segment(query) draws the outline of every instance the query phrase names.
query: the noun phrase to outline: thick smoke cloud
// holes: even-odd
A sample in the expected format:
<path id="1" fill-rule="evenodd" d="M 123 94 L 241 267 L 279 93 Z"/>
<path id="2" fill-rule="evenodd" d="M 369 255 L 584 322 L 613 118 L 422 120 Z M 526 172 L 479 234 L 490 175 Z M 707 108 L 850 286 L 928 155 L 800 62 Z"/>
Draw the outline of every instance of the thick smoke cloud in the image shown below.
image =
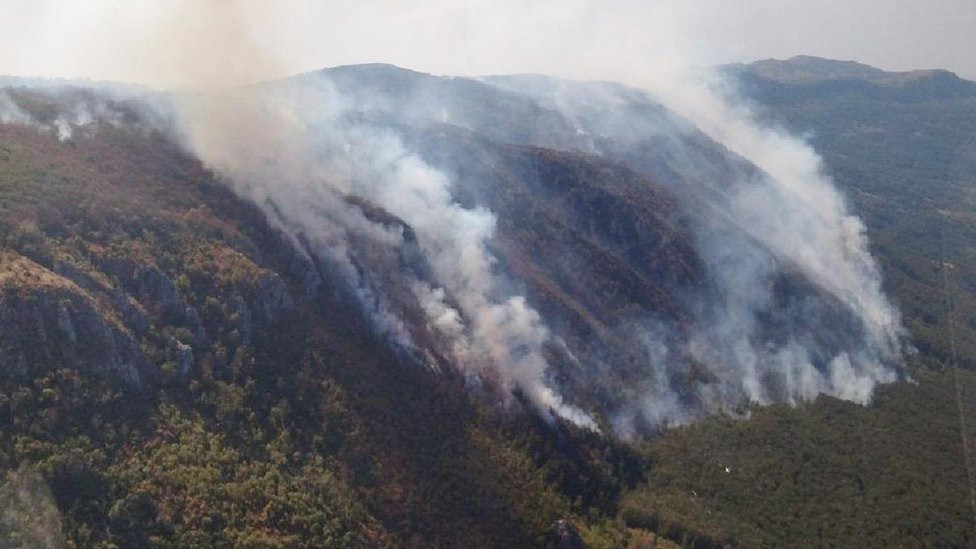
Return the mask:
<path id="1" fill-rule="evenodd" d="M 797 137 L 760 125 L 747 104 L 717 75 L 672 67 L 665 80 L 658 77 L 653 95 L 611 84 L 560 81 L 533 77 L 491 77 L 485 81 L 535 97 L 539 102 L 562 113 L 583 137 L 582 149 L 626 163 L 649 176 L 672 181 L 695 230 L 698 252 L 707 272 L 707 291 L 693 299 L 694 325 L 685 340 L 675 336 L 673 328 L 657 321 L 647 323 L 643 338 L 648 364 L 644 394 L 614 414 L 618 432 L 632 432 L 636 423 L 673 426 L 713 410 L 734 411 L 747 403 L 797 402 L 825 394 L 864 404 L 868 402 L 876 385 L 897 380 L 903 332 L 898 313 L 882 292 L 880 272 L 869 251 L 864 227 L 824 172 L 816 152 Z M 817 299 L 805 299 L 784 309 L 775 292 L 783 277 L 797 274 L 837 302 L 831 309 Z M 690 384 L 686 381 L 692 364 L 708 373 L 706 380 Z M 704 135 L 722 146 L 703 154 Z M 779 333 L 770 333 L 769 324 L 780 324 Z"/>
<path id="2" fill-rule="evenodd" d="M 463 371 L 487 376 L 498 384 L 504 396 L 520 390 L 544 414 L 551 412 L 583 426 L 595 425 L 585 413 L 567 404 L 546 381 L 547 363 L 542 350 L 550 334 L 538 313 L 519 295 L 506 294 L 488 246 L 495 229 L 495 217 L 487 209 L 462 207 L 454 201 L 448 177 L 405 148 L 399 136 L 389 130 L 345 122 L 351 99 L 340 95 L 327 80 L 319 77 L 214 95 L 200 95 L 177 102 L 181 128 L 191 149 L 235 185 L 240 192 L 268 210 L 285 230 L 312 243 L 314 253 L 326 256 L 371 315 L 377 328 L 403 347 L 412 348 L 416 345 L 389 302 L 396 290 L 384 281 L 386 275 L 403 278 L 407 289 L 412 292 L 432 329 L 449 343 L 444 351 Z M 412 272 L 381 273 L 382 267 L 366 265 L 356 254 L 367 248 L 393 254 L 406 245 L 402 228 L 373 221 L 349 200 L 349 196 L 360 198 L 396 216 L 410 227 L 433 277 L 417 280 Z"/>
<path id="3" fill-rule="evenodd" d="M 820 392 L 863 403 L 867 402 L 876 383 L 894 381 L 896 373 L 886 366 L 899 359 L 902 330 L 898 313 L 882 292 L 880 271 L 870 253 L 863 223 L 849 212 L 846 202 L 823 171 L 820 158 L 808 144 L 780 130 L 759 125 L 747 105 L 715 81 L 690 81 L 680 98 L 666 96 L 665 101 L 690 119 L 703 132 L 764 171 L 765 177 L 736 177 L 726 191 L 727 211 L 734 223 L 771 253 L 774 258 L 803 273 L 810 281 L 849 307 L 864 329 L 863 346 L 855 356 L 845 352 L 831 358 L 828 372 L 822 373 L 811 367 L 811 345 L 794 341 L 782 349 L 779 367 L 791 373 L 790 398 L 810 399 Z M 753 293 L 770 274 L 762 272 L 768 261 L 742 249 L 740 269 L 724 269 L 728 294 L 743 300 L 739 309 L 762 310 L 761 297 Z M 765 402 L 763 393 L 750 389 L 750 400 Z M 731 274 L 735 272 L 752 274 L 752 281 L 742 273 L 737 281 Z M 739 319 L 740 327 L 749 323 Z"/>
<path id="4" fill-rule="evenodd" d="M 663 181 L 673 175 L 704 266 L 707 292 L 685 298 L 694 314 L 692 326 L 682 333 L 663 320 L 646 321 L 634 340 L 647 354 L 638 396 L 594 411 L 609 414 L 618 433 L 629 434 L 640 424 L 654 427 L 684 423 L 705 413 L 780 400 L 795 402 L 825 393 L 864 404 L 877 384 L 896 380 L 901 330 L 898 314 L 883 295 L 879 271 L 869 253 L 863 226 L 822 171 L 818 155 L 801 140 L 759 124 L 747 105 L 719 81 L 694 72 L 677 35 L 692 28 L 687 7 L 660 14 L 644 33 L 614 33 L 618 21 L 598 10 L 592 18 L 586 2 L 570 4 L 554 18 L 550 3 L 525 11 L 524 28 L 551 27 L 582 38 L 589 28 L 601 41 L 572 43 L 573 63 L 556 56 L 565 44 L 538 35 L 533 52 L 551 52 L 554 71 L 577 66 L 586 76 L 617 77 L 649 90 L 651 95 L 610 85 L 581 85 L 544 79 L 529 87 L 522 80 L 486 79 L 487 83 L 523 94 L 561 116 L 575 132 L 540 144 L 603 156 Z M 355 93 L 342 92 L 324 75 L 242 87 L 230 85 L 286 74 L 292 65 L 267 52 L 248 32 L 256 13 L 240 3 L 223 7 L 180 1 L 170 5 L 127 9 L 120 17 L 152 20 L 125 35 L 140 63 L 162 68 L 171 82 L 206 91 L 171 95 L 171 105 L 152 95 L 156 123 L 171 117 L 185 146 L 219 174 L 241 195 L 259 205 L 296 246 L 321 262 L 370 317 L 377 332 L 437 370 L 441 357 L 468 374 L 473 384 L 489 381 L 506 397 L 516 390 L 544 414 L 553 413 L 583 426 L 595 422 L 553 383 L 548 347 L 559 342 L 558 335 L 500 267 L 491 247 L 497 231 L 497 213 L 480 206 L 462 206 L 453 195 L 458 182 L 411 147 L 392 122 L 369 118 L 385 111 L 402 121 L 464 122 L 435 96 L 401 97 L 387 103 L 364 105 Z M 77 102 L 54 120 L 38 120 L 18 107 L 9 94 L 0 93 L 0 123 L 32 124 L 65 140 L 96 120 L 117 123 L 97 102 Z M 780 311 L 775 288 L 792 275 L 828 295 L 855 321 L 850 324 L 814 298 Z M 498 46 L 498 58 L 518 69 L 522 43 L 516 48 Z M 641 54 L 621 55 L 618 40 L 630 39 L 644 46 Z M 702 134 L 721 145 L 711 157 L 701 155 Z M 646 160 L 641 146 L 654 141 L 659 162 Z M 680 382 L 700 370 L 707 374 L 701 382 Z M 770 335 L 769 316 L 784 326 Z M 536 55 L 534 68 L 548 72 Z M 715 157 L 736 156 L 737 160 L 712 161 Z M 635 103 L 643 115 L 631 116 Z"/>
<path id="5" fill-rule="evenodd" d="M 693 325 L 683 338 L 665 323 L 650 323 L 637 339 L 648 351 L 641 396 L 606 409 L 619 433 L 631 433 L 637 423 L 654 427 L 679 424 L 715 410 L 735 411 L 745 404 L 809 400 L 822 393 L 866 404 L 876 384 L 896 380 L 901 330 L 897 313 L 881 292 L 881 276 L 869 253 L 863 227 L 820 168 L 818 156 L 805 144 L 776 130 L 758 127 L 750 114 L 713 85 L 689 79 L 672 81 L 657 97 L 684 117 L 671 114 L 646 93 L 621 87 L 512 76 L 485 81 L 529 96 L 563 115 L 577 140 L 554 136 L 552 146 L 578 149 L 627 163 L 655 178 L 661 165 L 627 158 L 627 152 L 654 138 L 664 163 L 678 177 L 683 207 L 692 224 L 708 282 L 704 293 L 687 298 L 694 313 Z M 410 149 L 392 124 L 368 118 L 388 116 L 405 123 L 444 121 L 483 131 L 479 120 L 451 110 L 459 107 L 430 89 L 406 94 L 340 92 L 326 73 L 233 91 L 218 97 L 203 95 L 184 100 L 177 108 L 190 149 L 231 181 L 243 195 L 267 207 L 285 229 L 313 244 L 313 253 L 327 256 L 373 318 L 378 330 L 406 349 L 423 349 L 405 314 L 404 292 L 413 295 L 441 355 L 476 378 L 494 381 L 505 395 L 518 389 L 537 407 L 584 425 L 594 425 L 587 414 L 566 403 L 549 381 L 545 347 L 554 339 L 545 321 L 523 296 L 505 291 L 508 286 L 489 249 L 497 225 L 494 213 L 482 207 L 463 207 L 454 200 L 451 178 Z M 402 220 L 415 237 L 424 266 L 389 273 L 396 260 L 370 261 L 381 249 L 389 258 L 410 245 L 402 227 L 372 220 L 349 196 L 363 199 Z M 806 297 L 785 310 L 775 294 L 784 277 L 797 277 L 837 303 L 825 306 L 821 297 Z M 696 152 L 710 137 L 719 143 L 720 164 Z M 687 382 L 694 367 L 707 373 L 703 382 Z M 646 118 L 618 115 L 633 111 L 634 101 Z M 781 324 L 777 334 L 770 333 L 770 324 Z"/>

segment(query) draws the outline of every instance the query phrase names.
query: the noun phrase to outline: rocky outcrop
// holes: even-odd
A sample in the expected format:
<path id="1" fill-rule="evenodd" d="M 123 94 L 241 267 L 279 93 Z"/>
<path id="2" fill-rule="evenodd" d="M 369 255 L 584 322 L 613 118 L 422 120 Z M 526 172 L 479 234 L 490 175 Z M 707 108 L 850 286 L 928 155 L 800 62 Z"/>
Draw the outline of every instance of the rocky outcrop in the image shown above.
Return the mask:
<path id="1" fill-rule="evenodd" d="M 24 377 L 35 371 L 50 368 L 71 367 L 83 372 L 114 376 L 127 385 L 140 386 L 144 375 L 141 350 L 132 333 L 118 321 L 115 311 L 105 309 L 90 293 L 71 281 L 25 258 L 5 253 L 0 259 L 0 363 L 0 376 Z"/>
<path id="2" fill-rule="evenodd" d="M 249 303 L 253 313 L 259 320 L 265 323 L 273 322 L 280 314 L 294 308 L 294 302 L 283 279 L 277 273 L 269 272 L 259 279 L 251 289 Z"/>
<path id="3" fill-rule="evenodd" d="M 175 350 L 176 365 L 181 378 L 186 378 L 189 374 L 194 361 L 194 357 L 192 347 L 177 341 L 174 342 Z"/>
<path id="4" fill-rule="evenodd" d="M 546 545 L 547 549 L 586 549 L 586 545 L 571 522 L 565 519 L 559 519 L 551 524 L 546 539 Z"/>
<path id="5" fill-rule="evenodd" d="M 53 271 L 59 275 L 71 281 L 89 293 L 106 295 L 113 308 L 117 311 L 123 324 L 137 335 L 144 335 L 149 331 L 151 324 L 144 308 L 128 294 L 123 290 L 109 287 L 90 273 L 68 261 L 59 260 L 54 263 Z"/>
<path id="6" fill-rule="evenodd" d="M 154 266 L 143 266 L 136 269 L 132 277 L 128 281 L 135 296 L 141 301 L 153 304 L 163 313 L 182 312 L 180 293 L 175 285 L 164 273 Z"/>

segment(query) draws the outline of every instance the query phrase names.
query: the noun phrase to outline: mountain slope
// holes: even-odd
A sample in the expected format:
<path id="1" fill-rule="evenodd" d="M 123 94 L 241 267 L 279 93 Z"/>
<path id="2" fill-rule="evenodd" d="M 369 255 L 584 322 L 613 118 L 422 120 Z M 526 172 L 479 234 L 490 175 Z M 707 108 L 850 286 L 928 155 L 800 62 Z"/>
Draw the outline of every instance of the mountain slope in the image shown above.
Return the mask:
<path id="1" fill-rule="evenodd" d="M 800 220 L 803 204 L 779 205 L 795 199 L 749 162 L 733 154 L 655 102 L 647 93 L 614 84 L 571 82 L 532 76 L 490 77 L 480 82 L 423 75 L 386 66 L 331 68 L 269 85 L 267 97 L 305 116 L 305 132 L 287 139 L 320 142 L 326 157 L 353 142 L 366 150 L 360 157 L 397 158 L 381 170 L 341 158 L 329 160 L 352 174 L 351 193 L 362 193 L 416 227 L 425 217 L 374 186 L 357 182 L 361 178 L 387 177 L 413 192 L 400 162 L 421 163 L 455 203 L 427 206 L 486 213 L 497 221 L 497 240 L 486 241 L 486 253 L 497 256 L 501 286 L 517 294 L 525 291 L 530 306 L 539 309 L 540 282 L 573 299 L 608 298 L 601 288 L 613 287 L 626 307 L 609 315 L 596 309 L 583 312 L 620 337 L 587 337 L 558 330 L 552 334 L 566 343 L 578 363 L 600 368 L 601 375 L 584 376 L 584 386 L 621 385 L 648 391 L 624 364 L 648 371 L 648 357 L 635 357 L 627 339 L 656 339 L 641 347 L 665 348 L 671 353 L 654 383 L 673 403 L 659 413 L 627 408 L 629 399 L 606 400 L 620 388 L 612 388 L 600 399 L 613 421 L 647 423 L 652 427 L 684 421 L 715 408 L 733 408 L 742 402 L 809 398 L 817 393 L 840 394 L 852 386 L 872 387 L 878 380 L 896 378 L 895 320 L 883 320 L 889 307 L 873 285 L 871 259 L 856 273 L 830 247 L 860 246 L 832 229 L 820 235 L 823 256 L 795 254 L 790 238 L 801 239 L 802 223 L 821 224 L 819 219 Z M 565 243 L 544 254 L 542 247 L 535 248 L 533 280 L 510 271 L 526 261 L 509 261 L 499 242 L 546 242 L 540 235 Z M 797 208 L 794 224 L 773 240 L 755 221 L 762 200 L 772 203 L 766 210 Z M 851 358 L 857 383 L 841 386 L 833 378 L 834 366 Z M 536 110 L 516 109 L 521 118 L 513 124 L 502 106 L 514 97 L 537 104 Z M 245 178 L 268 179 L 259 166 L 247 163 L 225 167 Z M 344 106 L 338 114 L 307 100 L 309 89 Z M 561 196 L 574 197 L 575 202 L 560 202 L 564 212 L 533 206 Z M 542 317 L 543 324 L 562 322 L 568 309 L 580 311 L 571 304 Z M 544 221 L 512 239 L 506 230 L 536 219 Z M 611 253 L 610 261 L 580 254 L 594 244 Z M 527 147 L 545 154 L 528 163 L 511 152 Z M 557 355 L 552 366 L 571 381 L 573 367 Z M 291 193 L 307 192 L 309 174 L 289 183 Z M 732 345 L 743 348 L 738 356 L 707 351 Z M 623 265 L 630 271 L 599 273 L 588 268 Z M 530 135 L 521 129 L 524 123 L 547 130 L 543 135 Z M 643 284 L 657 294 L 651 299 L 632 293 Z M 211 153 L 224 159 L 236 144 L 229 143 Z M 726 263 L 740 261 L 735 281 Z M 497 105 L 489 117 L 477 103 Z M 864 309 L 883 309 L 867 321 Z M 256 183 L 260 193 L 280 193 Z M 718 247 L 729 251 L 730 259 L 714 252 Z M 844 398 L 867 399 L 864 391 Z M 434 231 L 419 240 L 438 240 Z"/>
<path id="2" fill-rule="evenodd" d="M 0 315 L 4 363 L 0 409 L 3 467 L 12 483 L 19 466 L 37 468 L 50 485 L 68 539 L 78 544 L 159 545 L 365 546 L 434 543 L 445 546 L 538 544 L 553 520 L 572 514 L 571 495 L 584 505 L 611 505 L 618 477 L 598 471 L 626 453 L 595 439 L 582 445 L 597 453 L 557 459 L 563 450 L 541 448 L 552 435 L 548 428 L 523 415 L 507 420 L 470 398 L 455 378 L 430 375 L 375 335 L 366 317 L 321 274 L 327 272 L 273 229 L 258 210 L 232 195 L 219 180 L 157 131 L 102 121 L 77 129 L 69 141 L 36 127 L 0 126 L 3 155 L 3 271 Z M 72 96 L 26 91 L 23 98 L 55 111 Z M 565 495 L 551 480 L 563 466 L 577 471 Z M 5 544 L 25 535 L 24 524 L 4 522 Z M 531 458 L 541 451 L 553 458 L 542 463 Z"/>
<path id="3" fill-rule="evenodd" d="M 886 286 L 899 304 L 917 353 L 912 370 L 913 383 L 882 388 L 871 407 L 858 409 L 827 398 L 796 409 L 757 409 L 745 423 L 709 418 L 689 428 L 669 432 L 653 444 L 656 464 L 649 471 L 647 485 L 627 495 L 621 511 L 630 523 L 717 539 L 734 539 L 751 546 L 778 546 L 785 538 L 796 544 L 879 546 L 970 546 L 976 537 L 971 496 L 972 466 L 964 446 L 976 436 L 971 419 L 976 412 L 976 377 L 973 373 L 972 280 L 974 160 L 974 85 L 941 70 L 891 73 L 853 63 L 804 57 L 784 61 L 770 60 L 723 69 L 767 121 L 807 137 L 824 159 L 824 169 L 834 178 L 865 220 L 872 245 L 884 269 Z M 950 310 L 961 370 L 954 369 L 946 322 Z"/>
<path id="4" fill-rule="evenodd" d="M 781 208 L 802 223 L 811 220 L 769 177 L 639 91 L 615 84 L 570 82 L 529 75 L 474 80 L 436 77 L 385 65 L 331 68 L 257 86 L 193 113 L 198 98 L 17 86 L 0 94 L 0 221 L 4 228 L 0 304 L 2 466 L 12 488 L 41 475 L 63 517 L 64 534 L 78 545 L 539 546 L 578 533 L 593 546 L 619 546 L 664 537 L 682 544 L 899 543 L 878 533 L 904 524 L 914 537 L 951 545 L 970 541 L 956 432 L 952 431 L 949 376 L 920 370 L 921 390 L 906 382 L 881 388 L 878 407 L 862 408 L 877 386 L 903 376 L 893 320 L 865 321 L 884 296 L 846 277 L 848 264 L 819 263 L 778 242 L 749 216 Z M 31 535 L 30 499 L 3 521 L 0 536 Z M 818 516 L 863 508 L 818 531 Z M 877 274 L 869 260 L 858 271 L 872 284 Z M 926 439 L 929 417 L 947 427 Z M 753 416 L 756 421 L 731 421 L 717 411 Z M 794 515 L 771 518 L 783 506 Z"/>

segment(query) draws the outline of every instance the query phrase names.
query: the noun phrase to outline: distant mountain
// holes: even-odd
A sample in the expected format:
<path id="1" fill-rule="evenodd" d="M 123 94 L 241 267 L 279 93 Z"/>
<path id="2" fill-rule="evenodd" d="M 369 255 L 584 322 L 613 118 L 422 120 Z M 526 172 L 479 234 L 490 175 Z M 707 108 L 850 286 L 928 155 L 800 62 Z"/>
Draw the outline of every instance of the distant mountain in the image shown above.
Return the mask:
<path id="1" fill-rule="evenodd" d="M 785 60 L 769 59 L 748 64 L 729 65 L 725 69 L 739 76 L 744 82 L 751 78 L 789 86 L 806 87 L 824 86 L 829 83 L 838 89 L 842 87 L 868 94 L 873 86 L 874 92 L 894 99 L 927 101 L 947 97 L 970 97 L 976 94 L 976 82 L 969 82 L 946 70 L 939 69 L 890 72 L 852 61 L 840 61 L 802 55 Z"/>

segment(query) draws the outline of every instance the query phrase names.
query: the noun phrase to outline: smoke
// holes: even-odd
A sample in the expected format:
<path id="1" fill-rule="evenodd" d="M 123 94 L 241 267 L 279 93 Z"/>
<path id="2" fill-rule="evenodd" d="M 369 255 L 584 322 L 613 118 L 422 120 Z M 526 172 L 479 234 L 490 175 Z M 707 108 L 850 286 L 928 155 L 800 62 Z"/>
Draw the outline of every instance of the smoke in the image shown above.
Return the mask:
<path id="1" fill-rule="evenodd" d="M 590 427 L 595 421 L 556 383 L 550 347 L 560 341 L 556 319 L 544 319 L 493 250 L 502 213 L 457 198 L 458 190 L 491 182 L 463 180 L 412 146 L 404 128 L 447 122 L 495 139 L 599 155 L 656 180 L 668 181 L 692 232 L 705 283 L 698 293 L 675 287 L 692 322 L 687 327 L 656 319 L 631 341 L 644 350 L 642 379 L 624 379 L 638 394 L 607 405 L 586 403 L 609 416 L 619 433 L 686 422 L 715 410 L 736 411 L 746 404 L 807 400 L 823 393 L 866 404 L 876 384 L 896 380 L 902 331 L 898 314 L 883 294 L 879 270 L 869 252 L 864 228 L 822 169 L 820 158 L 804 141 L 759 123 L 750 106 L 714 74 L 690 69 L 700 58 L 690 53 L 702 11 L 675 2 L 634 12 L 585 2 L 487 3 L 403 9 L 402 18 L 379 14 L 375 3 L 363 2 L 302 21 L 252 8 L 247 2 L 205 3 L 180 0 L 170 3 L 80 4 L 54 20 L 124 21 L 117 25 L 65 26 L 63 34 L 88 45 L 75 54 L 99 74 L 121 74 L 200 92 L 172 94 L 172 113 L 182 142 L 244 197 L 263 208 L 273 223 L 329 270 L 329 278 L 369 316 L 377 332 L 436 370 L 439 355 L 467 374 L 473 383 L 491 382 L 506 399 L 518 391 L 546 416 L 550 413 Z M 485 79 L 488 84 L 514 93 L 488 108 L 480 104 L 465 80 L 439 80 L 413 94 L 397 78 L 340 86 L 327 74 L 313 74 L 259 85 L 237 86 L 294 72 L 315 48 L 290 32 L 324 20 L 348 20 L 333 34 L 353 38 L 370 56 L 403 63 L 453 68 L 457 71 L 524 70 L 616 79 L 636 84 L 651 93 L 610 85 L 549 80 Z M 0 92 L 0 123 L 34 124 L 66 141 L 96 120 L 114 120 L 95 105 L 61 108 L 59 118 L 41 121 Z M 560 121 L 520 133 L 507 127 L 542 109 Z M 592 386 L 612 385 L 586 373 L 595 356 L 580 356 L 577 375 Z M 171 113 L 154 99 L 161 121 Z"/>
<path id="2" fill-rule="evenodd" d="M 710 137 L 762 170 L 763 174 L 735 176 L 722 195 L 726 202 L 723 210 L 759 247 L 710 233 L 703 237 L 704 257 L 712 259 L 712 272 L 728 298 L 715 323 L 723 332 L 717 340 L 726 342 L 732 334 L 737 343 L 732 346 L 744 367 L 743 384 L 750 401 L 764 403 L 771 399 L 760 383 L 766 372 L 783 372 L 787 400 L 808 400 L 823 393 L 865 404 L 876 384 L 894 381 L 899 374 L 892 366 L 900 361 L 900 338 L 903 334 L 899 314 L 883 293 L 880 271 L 870 253 L 863 223 L 851 211 L 831 180 L 824 174 L 821 159 L 809 145 L 779 129 L 760 125 L 748 104 L 734 95 L 727 84 L 713 74 L 707 79 L 690 80 L 679 92 L 663 93 L 664 102 L 689 120 Z M 764 360 L 753 355 L 746 342 L 754 340 L 755 315 L 769 309 L 767 288 L 778 271 L 785 268 L 797 271 L 821 290 L 833 296 L 860 322 L 849 330 L 859 334 L 858 345 L 834 350 L 823 343 L 821 334 L 844 330 L 843 325 L 819 325 L 812 319 L 805 328 L 812 334 L 794 333 Z M 735 257 L 723 257 L 720 249 L 735 251 Z M 733 326 L 740 333 L 729 334 L 725 327 Z M 815 356 L 832 353 L 820 359 L 819 368 Z M 816 315 L 808 309 L 796 313 Z"/>
<path id="3" fill-rule="evenodd" d="M 264 207 L 284 230 L 311 243 L 315 254 L 326 258 L 357 296 L 361 306 L 369 312 L 378 330 L 406 349 L 417 347 L 396 305 L 409 290 L 432 332 L 447 344 L 442 351 L 463 371 L 496 381 L 504 396 L 520 390 L 544 415 L 551 412 L 580 425 L 595 426 L 589 416 L 564 402 L 546 380 L 548 366 L 542 351 L 550 335 L 539 314 L 521 296 L 506 293 L 488 246 L 495 232 L 495 216 L 483 207 L 466 208 L 453 201 L 450 178 L 408 150 L 394 131 L 348 121 L 350 99 L 342 96 L 326 78 L 310 78 L 212 95 L 199 95 L 177 101 L 181 127 L 190 148 L 219 173 L 224 174 L 240 193 Z M 409 244 L 400 225 L 371 220 L 360 199 L 395 216 L 411 229 L 422 256 L 422 264 L 404 265 L 393 257 Z M 386 256 L 371 261 L 369 254 Z"/>
<path id="4" fill-rule="evenodd" d="M 778 256 L 788 258 L 825 289 L 854 308 L 871 330 L 873 339 L 886 346 L 896 345 L 900 322 L 897 314 L 882 293 L 879 271 L 869 251 L 863 223 L 849 211 L 846 203 L 831 180 L 823 172 L 822 161 L 811 146 L 780 129 L 762 126 L 745 101 L 732 95 L 725 83 L 712 73 L 710 81 L 693 81 L 678 93 L 670 92 L 663 97 L 667 105 L 690 120 L 707 135 L 763 170 L 769 177 L 758 181 L 740 182 L 731 197 L 730 214 L 750 233 Z"/>
<path id="5" fill-rule="evenodd" d="M 140 123 L 143 130 L 149 131 L 155 128 L 160 128 L 165 109 L 158 97 L 147 94 L 145 89 L 136 86 L 116 85 L 97 85 L 90 82 L 17 78 L 2 78 L 0 82 L 0 124 L 30 127 L 40 132 L 55 136 L 61 142 L 70 141 L 78 130 L 85 131 L 104 125 L 119 127 L 125 125 L 131 127 L 136 123 L 133 114 L 137 109 L 145 119 Z"/>
<path id="6" fill-rule="evenodd" d="M 81 106 L 76 106 L 74 116 L 68 117 L 60 116 L 49 121 L 44 121 L 22 109 L 12 97 L 7 89 L 0 88 L 0 124 L 9 124 L 33 127 L 41 131 L 55 135 L 61 142 L 71 139 L 74 131 L 73 126 L 82 126 L 90 124 L 95 119 Z"/>
<path id="7" fill-rule="evenodd" d="M 31 118 L 18 107 L 5 90 L 0 90 L 0 124 L 30 124 Z"/>
<path id="8" fill-rule="evenodd" d="M 39 474 L 27 468 L 8 471 L 0 487 L 0 543 L 8 547 L 31 547 L 57 549 L 68 546 L 62 529 L 61 517 L 47 484 Z"/>
<path id="9" fill-rule="evenodd" d="M 713 83 L 673 75 L 659 96 L 621 87 L 525 77 L 491 78 L 485 81 L 528 96 L 561 114 L 574 134 L 522 137 L 558 148 L 580 149 L 624 163 L 653 177 L 671 173 L 684 217 L 689 218 L 707 284 L 698 294 L 684 297 L 693 322 L 681 335 L 664 322 L 651 323 L 637 339 L 647 350 L 644 378 L 630 381 L 640 386 L 640 394 L 604 408 L 623 435 L 641 424 L 655 427 L 685 423 L 705 413 L 779 401 L 798 402 L 825 394 L 865 404 L 877 384 L 897 380 L 901 330 L 898 314 L 881 292 L 881 275 L 869 252 L 863 224 L 851 214 L 809 146 L 775 129 L 760 128 L 751 112 Z M 495 382 L 504 396 L 519 390 L 539 409 L 591 427 L 594 421 L 554 390 L 545 351 L 553 336 L 545 321 L 507 281 L 490 249 L 498 219 L 482 205 L 461 206 L 454 197 L 456 182 L 409 147 L 397 128 L 446 121 L 520 143 L 517 130 L 490 129 L 499 119 L 466 112 L 465 89 L 440 88 L 453 81 L 397 73 L 397 69 L 364 67 L 362 80 L 335 82 L 335 71 L 229 92 L 237 98 L 199 96 L 202 106 L 181 109 L 191 149 L 259 204 L 271 204 L 282 225 L 315 244 L 317 253 L 332 259 L 380 330 L 406 349 L 424 348 L 407 317 L 413 305 L 421 311 L 437 351 L 464 372 Z M 360 197 L 405 223 L 415 237 L 424 265 L 407 265 L 390 257 L 411 244 L 398 224 L 378 223 L 349 203 L 348 196 Z M 650 141 L 662 157 L 649 162 L 638 152 Z M 428 82 L 415 88 L 396 80 L 402 77 Z M 384 261 L 369 260 L 379 250 L 389 257 Z M 491 177 L 465 186 L 490 185 Z M 608 380 L 593 378 L 588 383 L 605 386 Z M 404 303 L 407 292 L 417 301 Z"/>
<path id="10" fill-rule="evenodd" d="M 898 379 L 903 332 L 898 313 L 883 293 L 881 274 L 869 251 L 864 225 L 848 208 L 842 196 L 823 172 L 820 159 L 809 145 L 777 128 L 761 126 L 751 109 L 718 74 L 671 67 L 646 81 L 654 86 L 651 93 L 612 84 L 555 80 L 528 76 L 485 78 L 485 82 L 534 97 L 543 105 L 561 112 L 581 136 L 580 149 L 627 164 L 641 173 L 670 183 L 694 232 L 698 255 L 705 269 L 706 286 L 687 299 L 694 323 L 683 335 L 664 322 L 647 322 L 640 339 L 647 350 L 646 376 L 639 396 L 613 414 L 618 433 L 632 433 L 639 422 L 652 426 L 675 425 L 716 410 L 735 412 L 745 405 L 785 401 L 793 403 L 826 394 L 866 405 L 876 385 Z"/>
<path id="11" fill-rule="evenodd" d="M 355 189 L 406 222 L 416 231 L 420 245 L 440 287 L 432 289 L 418 284 L 417 296 L 429 319 L 445 337 L 451 339 L 455 358 L 463 368 L 486 362 L 496 369 L 504 395 L 516 389 L 524 391 L 531 402 L 544 411 L 550 410 L 578 424 L 592 426 L 593 422 L 583 413 L 567 405 L 544 381 L 547 365 L 542 350 L 550 335 L 538 313 L 519 295 L 506 296 L 501 290 L 494 267 L 496 261 L 486 248 L 495 230 L 495 215 L 482 207 L 467 209 L 454 202 L 450 192 L 451 183 L 445 175 L 424 162 L 420 157 L 407 151 L 395 136 L 388 134 L 357 139 L 362 150 L 376 149 L 368 153 L 367 164 L 371 172 Z M 460 310 L 453 310 L 445 303 L 444 294 L 456 299 Z M 445 313 L 450 321 L 445 325 Z"/>

